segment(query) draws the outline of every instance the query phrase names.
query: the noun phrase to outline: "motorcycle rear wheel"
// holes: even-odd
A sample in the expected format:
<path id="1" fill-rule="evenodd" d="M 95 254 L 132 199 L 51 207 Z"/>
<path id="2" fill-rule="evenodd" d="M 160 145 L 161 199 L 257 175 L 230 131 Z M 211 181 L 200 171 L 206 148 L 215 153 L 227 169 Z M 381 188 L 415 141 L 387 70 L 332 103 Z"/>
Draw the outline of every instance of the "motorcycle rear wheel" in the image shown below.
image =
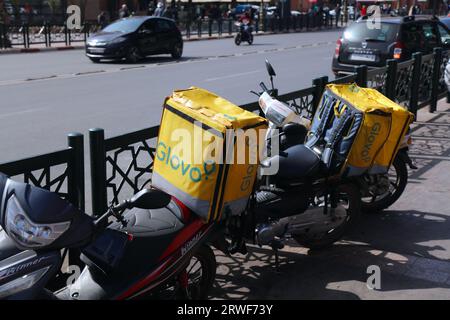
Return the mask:
<path id="1" fill-rule="evenodd" d="M 249 45 L 252 45 L 253 41 L 253 35 L 251 34 L 250 33 L 249 38 L 247 41 Z"/>
<path id="2" fill-rule="evenodd" d="M 347 214 L 342 223 L 335 228 L 323 233 L 315 234 L 305 234 L 297 235 L 293 234 L 292 237 L 298 244 L 307 248 L 315 250 L 323 249 L 331 246 L 335 242 L 341 239 L 342 237 L 349 228 L 357 219 L 359 217 L 361 201 L 359 190 L 356 185 L 352 184 L 340 185 L 337 190 L 340 200 L 346 203 L 344 206 L 346 209 Z"/>
<path id="3" fill-rule="evenodd" d="M 373 213 L 381 211 L 388 208 L 398 200 L 404 191 L 406 187 L 408 180 L 408 173 L 407 164 L 397 156 L 394 160 L 393 164 L 389 170 L 387 177 L 389 184 L 388 191 L 380 195 L 372 194 L 367 197 L 362 197 L 361 206 L 363 212 Z"/>

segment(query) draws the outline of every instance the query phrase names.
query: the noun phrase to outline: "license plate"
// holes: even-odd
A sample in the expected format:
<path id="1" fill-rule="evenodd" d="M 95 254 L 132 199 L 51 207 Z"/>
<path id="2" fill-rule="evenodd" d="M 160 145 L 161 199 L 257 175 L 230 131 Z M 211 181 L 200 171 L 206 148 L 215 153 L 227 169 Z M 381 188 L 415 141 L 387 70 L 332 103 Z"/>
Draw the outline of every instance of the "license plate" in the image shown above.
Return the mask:
<path id="1" fill-rule="evenodd" d="M 88 51 L 92 53 L 102 53 L 106 50 L 103 48 L 89 48 Z"/>
<path id="2" fill-rule="evenodd" d="M 375 61 L 376 57 L 375 55 L 365 54 L 351 54 L 350 59 L 352 60 L 365 61 L 369 61 L 371 62 Z"/>

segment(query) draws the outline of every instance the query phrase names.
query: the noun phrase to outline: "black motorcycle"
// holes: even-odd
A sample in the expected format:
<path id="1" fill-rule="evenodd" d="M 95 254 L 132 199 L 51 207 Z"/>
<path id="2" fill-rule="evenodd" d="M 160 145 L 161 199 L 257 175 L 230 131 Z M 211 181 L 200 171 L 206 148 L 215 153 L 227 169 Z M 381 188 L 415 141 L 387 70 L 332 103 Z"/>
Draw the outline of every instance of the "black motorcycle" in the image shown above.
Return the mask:
<path id="1" fill-rule="evenodd" d="M 335 163 L 325 163 L 318 147 L 304 145 L 307 131 L 302 122 L 288 106 L 273 98 L 278 92 L 273 86 L 273 77 L 275 73 L 271 65 L 266 60 L 266 66 L 271 78 L 272 89 L 268 89 L 264 82 L 259 83 L 262 89 L 259 93 L 251 91 L 259 96 L 260 113 L 266 117 L 269 123 L 269 129 L 266 137 L 267 157 L 261 161 L 261 173 L 247 212 L 228 225 L 228 229 L 235 251 L 246 253 L 245 243 L 250 240 L 259 245 L 269 245 L 276 251 L 284 246 L 285 239 L 292 238 L 305 247 L 316 249 L 329 246 L 341 238 L 360 214 L 360 196 L 358 184 L 351 179 L 343 179 L 339 173 L 339 165 Z M 268 172 L 275 167 L 279 167 L 276 172 Z M 275 143 L 279 148 L 276 152 Z"/>
<path id="2" fill-rule="evenodd" d="M 234 40 L 235 44 L 239 46 L 242 42 L 247 42 L 250 46 L 253 42 L 253 35 L 252 33 L 253 29 L 249 20 L 244 19 L 242 22 L 236 22 L 235 24 L 238 28 L 239 31 L 237 33 Z"/>

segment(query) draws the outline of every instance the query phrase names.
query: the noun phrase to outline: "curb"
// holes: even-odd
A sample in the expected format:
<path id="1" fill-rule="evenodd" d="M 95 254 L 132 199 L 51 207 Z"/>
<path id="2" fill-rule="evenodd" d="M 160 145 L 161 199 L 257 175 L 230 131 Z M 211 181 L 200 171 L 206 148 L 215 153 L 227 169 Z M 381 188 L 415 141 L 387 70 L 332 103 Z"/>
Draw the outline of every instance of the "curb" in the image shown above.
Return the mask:
<path id="1" fill-rule="evenodd" d="M 14 48 L 10 49 L 0 50 L 0 55 L 9 54 L 29 53 L 48 52 L 55 51 L 78 50 L 85 49 L 85 45 L 69 46 L 52 47 L 36 48 Z M 217 36 L 219 35 L 213 36 L 209 36 L 199 37 L 195 38 L 183 39 L 184 42 L 201 41 L 210 40 L 227 39 L 235 37 L 232 33 L 232 35 L 226 34 L 228 35 Z M 323 31 L 321 30 L 306 30 L 304 31 L 282 32 L 272 32 L 272 31 L 257 33 L 253 34 L 256 36 L 263 36 L 281 34 L 304 33 L 315 31 Z M 338 30 L 343 28 L 341 27 L 337 28 L 332 29 Z M 324 30 L 329 30 L 328 28 Z"/>

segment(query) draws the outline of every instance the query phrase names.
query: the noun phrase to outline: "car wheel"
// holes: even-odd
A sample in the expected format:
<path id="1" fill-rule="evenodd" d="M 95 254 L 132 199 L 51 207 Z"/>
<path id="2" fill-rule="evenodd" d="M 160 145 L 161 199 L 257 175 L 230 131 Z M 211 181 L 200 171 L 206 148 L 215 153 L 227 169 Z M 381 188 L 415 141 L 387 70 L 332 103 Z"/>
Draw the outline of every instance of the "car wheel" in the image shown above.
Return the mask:
<path id="1" fill-rule="evenodd" d="M 138 62 L 141 58 L 141 55 L 139 49 L 135 46 L 133 46 L 128 49 L 126 57 L 127 62 L 134 63 Z"/>
<path id="2" fill-rule="evenodd" d="M 178 59 L 181 58 L 183 51 L 183 43 L 181 42 L 177 42 L 172 49 L 171 54 L 174 59 Z"/>
<path id="3" fill-rule="evenodd" d="M 100 58 L 94 58 L 90 57 L 89 59 L 94 63 L 99 63 L 100 62 Z"/>

